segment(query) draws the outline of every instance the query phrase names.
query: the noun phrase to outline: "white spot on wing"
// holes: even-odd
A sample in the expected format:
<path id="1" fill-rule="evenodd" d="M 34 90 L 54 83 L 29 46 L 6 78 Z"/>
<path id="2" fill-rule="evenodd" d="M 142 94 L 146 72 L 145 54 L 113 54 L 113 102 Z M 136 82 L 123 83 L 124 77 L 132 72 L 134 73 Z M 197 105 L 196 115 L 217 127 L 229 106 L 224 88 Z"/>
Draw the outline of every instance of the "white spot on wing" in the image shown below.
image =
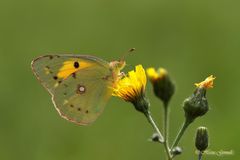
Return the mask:
<path id="1" fill-rule="evenodd" d="M 79 90 L 80 92 L 84 92 L 85 91 L 85 87 L 81 86 L 80 86 Z"/>

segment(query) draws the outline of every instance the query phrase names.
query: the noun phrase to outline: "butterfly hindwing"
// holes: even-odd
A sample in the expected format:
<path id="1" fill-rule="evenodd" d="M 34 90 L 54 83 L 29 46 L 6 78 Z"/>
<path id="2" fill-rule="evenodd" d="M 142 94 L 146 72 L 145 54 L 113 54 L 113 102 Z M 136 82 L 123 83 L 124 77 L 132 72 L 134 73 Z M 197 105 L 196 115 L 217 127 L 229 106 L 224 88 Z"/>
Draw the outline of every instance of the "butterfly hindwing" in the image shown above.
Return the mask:
<path id="1" fill-rule="evenodd" d="M 76 77 L 70 77 L 63 82 L 63 84 L 58 87 L 55 92 L 53 99 L 55 106 L 59 112 L 61 116 L 69 120 L 83 125 L 88 124 L 94 121 L 103 110 L 106 103 L 112 94 L 112 90 L 110 86 L 110 82 L 95 75 L 97 74 L 95 70 L 88 70 L 87 71 L 83 70 L 76 73 Z M 89 79 L 88 75 L 89 77 L 95 77 L 95 79 Z"/>
<path id="2" fill-rule="evenodd" d="M 73 55 L 50 55 L 37 58 L 37 59 L 32 62 L 32 67 L 34 72 L 37 77 L 41 82 L 45 88 L 49 91 L 52 96 L 53 101 L 56 108 L 62 117 L 78 124 L 84 125 L 93 122 L 103 110 L 106 103 L 110 97 L 112 92 L 111 86 L 112 87 L 111 75 L 112 75 L 108 62 L 102 60 L 96 57 L 90 56 L 81 55 L 77 56 Z"/>

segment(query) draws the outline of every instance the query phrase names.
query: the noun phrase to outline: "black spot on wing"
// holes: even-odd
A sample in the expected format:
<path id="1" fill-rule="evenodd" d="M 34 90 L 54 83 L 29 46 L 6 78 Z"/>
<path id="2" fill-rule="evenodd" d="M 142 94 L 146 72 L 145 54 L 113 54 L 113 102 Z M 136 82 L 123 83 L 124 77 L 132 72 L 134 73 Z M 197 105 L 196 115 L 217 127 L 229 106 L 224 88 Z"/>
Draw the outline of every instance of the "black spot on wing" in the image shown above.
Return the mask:
<path id="1" fill-rule="evenodd" d="M 79 62 L 75 61 L 77 62 L 74 62 L 74 66 L 75 68 L 79 68 Z"/>

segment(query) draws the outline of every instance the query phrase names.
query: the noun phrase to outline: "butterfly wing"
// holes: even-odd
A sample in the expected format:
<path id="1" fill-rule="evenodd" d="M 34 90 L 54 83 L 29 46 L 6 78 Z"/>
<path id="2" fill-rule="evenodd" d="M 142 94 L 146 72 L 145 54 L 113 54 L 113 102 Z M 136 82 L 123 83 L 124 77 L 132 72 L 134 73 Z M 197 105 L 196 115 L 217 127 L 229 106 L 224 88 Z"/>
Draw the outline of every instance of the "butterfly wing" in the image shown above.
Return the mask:
<path id="1" fill-rule="evenodd" d="M 93 122 L 100 115 L 103 110 L 106 103 L 111 96 L 112 92 L 112 88 L 113 82 L 111 78 L 112 73 L 109 67 L 109 63 L 98 58 L 97 57 L 81 55 L 77 56 L 73 55 L 51 55 L 49 56 L 45 56 L 38 58 L 32 62 L 32 67 L 34 72 L 37 77 L 41 82 L 45 88 L 49 91 L 52 96 L 53 103 L 61 116 L 66 119 L 81 125 L 86 125 Z"/>

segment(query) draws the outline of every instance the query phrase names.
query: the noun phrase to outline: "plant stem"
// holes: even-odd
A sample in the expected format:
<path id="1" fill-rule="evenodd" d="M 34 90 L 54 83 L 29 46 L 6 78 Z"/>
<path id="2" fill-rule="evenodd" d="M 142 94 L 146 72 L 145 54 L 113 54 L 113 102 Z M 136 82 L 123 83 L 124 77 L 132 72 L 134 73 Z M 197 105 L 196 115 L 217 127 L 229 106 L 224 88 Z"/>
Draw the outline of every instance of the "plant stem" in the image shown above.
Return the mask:
<path id="1" fill-rule="evenodd" d="M 192 121 L 190 121 L 186 119 L 183 124 L 176 137 L 171 148 L 171 150 L 178 145 L 179 142 L 185 131 L 191 122 Z"/>
<path id="2" fill-rule="evenodd" d="M 198 156 L 198 160 L 202 160 L 202 152 L 200 151 Z"/>
<path id="3" fill-rule="evenodd" d="M 164 139 L 161 133 L 153 119 L 150 113 L 151 112 L 147 112 L 146 114 L 145 112 L 145 115 L 149 122 L 157 133 L 159 134 L 159 139 L 160 143 L 163 143 L 164 141 Z"/>
<path id="4" fill-rule="evenodd" d="M 169 116 L 168 111 L 169 113 L 168 105 L 164 103 L 164 142 L 163 142 L 166 153 L 169 160 L 173 159 L 172 158 L 172 155 L 171 155 L 168 142 L 168 137 L 169 139 L 168 134 L 168 130 Z"/>

